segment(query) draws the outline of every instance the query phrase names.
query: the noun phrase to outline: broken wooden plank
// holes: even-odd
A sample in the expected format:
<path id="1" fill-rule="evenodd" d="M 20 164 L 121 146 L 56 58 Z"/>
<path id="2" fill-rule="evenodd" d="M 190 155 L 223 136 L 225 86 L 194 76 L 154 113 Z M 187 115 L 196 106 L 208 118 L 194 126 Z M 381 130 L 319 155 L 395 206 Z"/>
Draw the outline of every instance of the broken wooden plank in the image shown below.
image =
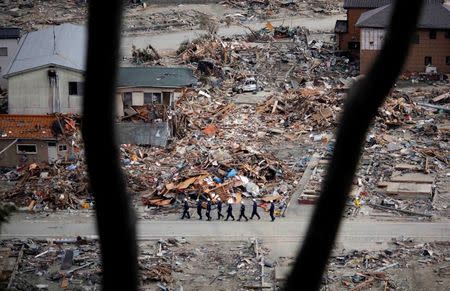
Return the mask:
<path id="1" fill-rule="evenodd" d="M 433 98 L 432 101 L 434 102 L 438 102 L 443 100 L 448 99 L 450 98 L 450 93 L 447 93 L 443 94 Z"/>
<path id="2" fill-rule="evenodd" d="M 432 191 L 432 184 L 407 183 L 392 182 L 388 182 L 386 192 L 386 194 L 391 195 L 395 195 L 404 198 L 418 198 L 427 199 L 431 197 Z"/>
<path id="3" fill-rule="evenodd" d="M 391 177 L 391 181 L 394 182 L 401 182 L 420 183 L 433 183 L 434 181 L 434 176 L 420 173 L 409 173 L 405 174 Z"/>
<path id="4" fill-rule="evenodd" d="M 397 170 L 407 170 L 416 171 L 420 170 L 420 167 L 416 165 L 412 165 L 404 163 L 401 163 L 396 165 L 393 167 Z"/>
<path id="5" fill-rule="evenodd" d="M 18 270 L 19 265 L 23 255 L 24 248 L 24 244 L 22 244 L 21 248 L 18 255 L 17 260 L 15 264 L 12 272 L 10 278 L 9 282 L 6 289 L 9 290 L 11 289 L 11 286 Z"/>
<path id="6" fill-rule="evenodd" d="M 372 277 L 363 282 L 355 286 L 355 287 L 349 290 L 353 291 L 357 291 L 362 290 L 362 289 L 367 287 L 373 283 L 375 279 L 375 278 Z"/>
<path id="7" fill-rule="evenodd" d="M 410 215 L 421 216 L 431 218 L 432 216 L 433 215 L 421 213 L 409 211 L 407 210 L 398 209 L 390 207 L 379 205 L 371 203 L 368 203 L 368 205 L 378 209 L 390 211 L 394 211 Z"/>

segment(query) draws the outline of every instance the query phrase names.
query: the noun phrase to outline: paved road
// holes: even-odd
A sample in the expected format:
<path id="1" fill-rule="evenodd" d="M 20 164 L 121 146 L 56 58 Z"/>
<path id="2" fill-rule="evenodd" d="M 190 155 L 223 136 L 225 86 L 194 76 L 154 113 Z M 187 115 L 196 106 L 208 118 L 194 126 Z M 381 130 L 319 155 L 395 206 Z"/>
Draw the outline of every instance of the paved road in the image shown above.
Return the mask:
<path id="1" fill-rule="evenodd" d="M 184 237 L 188 239 L 240 241 L 255 237 L 260 238 L 269 245 L 276 249 L 277 255 L 292 255 L 296 250 L 305 233 L 308 222 L 306 219 L 279 219 L 274 222 L 266 221 L 233 222 L 215 221 L 207 222 L 192 219 L 183 221 L 178 220 L 164 221 L 138 221 L 138 239 L 142 240 L 172 237 Z M 414 238 L 420 241 L 448 240 L 450 236 L 450 221 L 428 222 L 382 222 L 364 219 L 346 220 L 341 230 L 337 243 L 342 248 L 369 248 L 384 247 L 391 238 L 401 236 Z M 51 219 L 42 219 L 30 220 L 24 219 L 23 215 L 12 216 L 11 222 L 3 226 L 1 238 L 53 238 L 83 236 L 95 238 L 97 234 L 93 218 Z"/>
<path id="2" fill-rule="evenodd" d="M 132 35 L 122 36 L 121 49 L 121 54 L 128 57 L 131 53 L 131 48 L 133 44 L 140 49 L 147 46 L 150 44 L 159 51 L 175 51 L 183 41 L 195 39 L 206 32 L 202 30 L 190 30 L 188 31 L 182 31 L 159 34 L 152 34 Z M 273 25 L 298 26 L 303 26 L 311 30 L 321 30 L 332 31 L 334 27 L 336 20 L 345 18 L 345 14 L 341 14 L 337 15 L 327 16 L 321 18 L 297 17 L 287 18 L 283 20 L 277 20 L 271 21 Z M 237 34 L 244 34 L 249 33 L 249 30 L 241 26 L 233 25 L 229 27 L 219 27 L 218 36 L 231 36 Z M 246 25 L 254 30 L 259 30 L 265 26 L 266 22 L 257 22 Z"/>

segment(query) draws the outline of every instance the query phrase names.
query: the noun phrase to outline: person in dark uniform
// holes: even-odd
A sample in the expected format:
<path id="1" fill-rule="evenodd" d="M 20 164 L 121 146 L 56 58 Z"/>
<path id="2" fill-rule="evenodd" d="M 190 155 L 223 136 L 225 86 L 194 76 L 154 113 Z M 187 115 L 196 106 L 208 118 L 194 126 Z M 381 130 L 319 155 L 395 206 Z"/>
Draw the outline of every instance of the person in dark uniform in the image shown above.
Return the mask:
<path id="1" fill-rule="evenodd" d="M 271 201 L 270 207 L 269 211 L 271 219 L 272 223 L 275 219 L 274 213 L 275 209 L 275 205 L 273 201 Z"/>
<path id="2" fill-rule="evenodd" d="M 211 214 L 210 216 L 211 208 L 211 202 L 210 198 L 207 198 L 207 202 L 206 215 L 208 221 L 212 220 L 211 219 Z"/>
<path id="3" fill-rule="evenodd" d="M 218 216 L 218 220 L 219 220 L 224 217 L 224 214 L 223 216 L 221 212 L 222 210 L 222 202 L 220 198 L 221 197 L 217 198 L 217 206 Z"/>
<path id="4" fill-rule="evenodd" d="M 243 216 L 246 220 L 247 222 L 248 220 L 248 219 L 245 214 L 245 205 L 243 201 L 241 201 L 240 215 L 238 219 L 236 220 L 239 221 L 240 221 Z"/>
<path id="5" fill-rule="evenodd" d="M 184 201 L 183 210 L 184 208 L 183 214 L 181 218 L 182 219 L 184 219 L 186 216 L 189 220 L 190 218 L 190 214 L 188 210 L 189 210 L 189 206 L 187 198 L 185 198 Z"/>
<path id="6" fill-rule="evenodd" d="M 257 216 L 259 221 L 260 217 L 258 213 L 257 214 L 257 209 L 258 205 L 257 204 L 256 199 L 253 199 L 252 213 L 250 219 L 253 219 L 254 216 Z"/>
<path id="7" fill-rule="evenodd" d="M 197 201 L 197 213 L 199 217 L 199 220 L 202 220 L 202 203 L 199 199 L 195 200 Z"/>
<path id="8" fill-rule="evenodd" d="M 230 203 L 228 203 L 227 213 L 227 217 L 226 217 L 225 221 L 229 221 L 227 220 L 231 217 L 233 220 L 234 221 L 235 219 L 232 212 L 232 204 Z"/>

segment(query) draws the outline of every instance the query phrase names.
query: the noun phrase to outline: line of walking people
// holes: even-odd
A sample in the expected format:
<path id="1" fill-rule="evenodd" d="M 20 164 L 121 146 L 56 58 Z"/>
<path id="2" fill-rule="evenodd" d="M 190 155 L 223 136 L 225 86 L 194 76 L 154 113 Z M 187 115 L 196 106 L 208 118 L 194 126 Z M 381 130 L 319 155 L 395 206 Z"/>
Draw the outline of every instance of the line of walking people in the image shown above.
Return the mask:
<path id="1" fill-rule="evenodd" d="M 233 212 L 233 207 L 232 203 L 225 203 L 228 205 L 226 211 L 226 219 L 222 212 L 223 204 L 220 198 L 217 198 L 217 220 L 221 220 L 221 218 L 225 218 L 225 221 L 227 221 L 231 218 L 234 222 L 235 218 Z M 181 219 L 186 218 L 190 220 L 191 216 L 189 212 L 190 206 L 187 198 L 184 198 L 183 213 Z M 210 197 L 207 200 L 206 212 L 205 214 L 207 221 L 212 221 L 211 213 L 212 207 L 212 203 Z M 203 213 L 203 204 L 198 198 L 196 201 L 196 208 L 199 221 L 203 219 L 202 211 Z M 250 218 L 251 219 L 256 216 L 259 220 L 261 218 L 258 212 L 258 207 L 256 199 L 253 199 L 252 212 Z M 245 214 L 246 207 L 244 201 L 241 201 L 240 209 L 240 213 L 237 221 L 239 221 L 243 218 L 247 221 L 249 220 Z M 272 223 L 275 219 L 275 205 L 273 201 L 270 201 L 270 205 L 269 212 Z"/>

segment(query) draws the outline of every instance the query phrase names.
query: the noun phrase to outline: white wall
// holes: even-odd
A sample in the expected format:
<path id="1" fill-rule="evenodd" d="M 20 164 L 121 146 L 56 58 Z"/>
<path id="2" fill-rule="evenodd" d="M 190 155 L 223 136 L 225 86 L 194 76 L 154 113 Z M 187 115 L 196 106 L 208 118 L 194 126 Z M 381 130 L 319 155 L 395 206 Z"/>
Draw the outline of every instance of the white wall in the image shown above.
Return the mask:
<path id="1" fill-rule="evenodd" d="M 50 88 L 48 73 L 48 68 L 44 68 L 38 70 L 26 72 L 13 76 L 8 79 L 9 88 L 8 97 L 8 114 L 41 114 L 54 113 L 52 98 L 52 92 Z M 82 96 L 69 96 L 69 82 L 83 82 L 84 78 L 81 73 L 60 68 L 53 68 L 57 71 L 59 86 L 59 93 L 61 112 L 66 113 L 81 113 L 82 105 Z"/>
<path id="2" fill-rule="evenodd" d="M 369 28 L 362 28 L 361 31 L 361 50 L 381 50 L 382 45 L 384 41 L 385 35 L 385 30 L 383 29 Z"/>
<path id="3" fill-rule="evenodd" d="M 0 47 L 7 47 L 7 56 L 0 56 L 0 87 L 5 88 L 7 88 L 8 84 L 7 80 L 3 78 L 3 76 L 7 71 L 11 62 L 15 55 L 18 45 L 20 39 L 0 39 Z"/>

